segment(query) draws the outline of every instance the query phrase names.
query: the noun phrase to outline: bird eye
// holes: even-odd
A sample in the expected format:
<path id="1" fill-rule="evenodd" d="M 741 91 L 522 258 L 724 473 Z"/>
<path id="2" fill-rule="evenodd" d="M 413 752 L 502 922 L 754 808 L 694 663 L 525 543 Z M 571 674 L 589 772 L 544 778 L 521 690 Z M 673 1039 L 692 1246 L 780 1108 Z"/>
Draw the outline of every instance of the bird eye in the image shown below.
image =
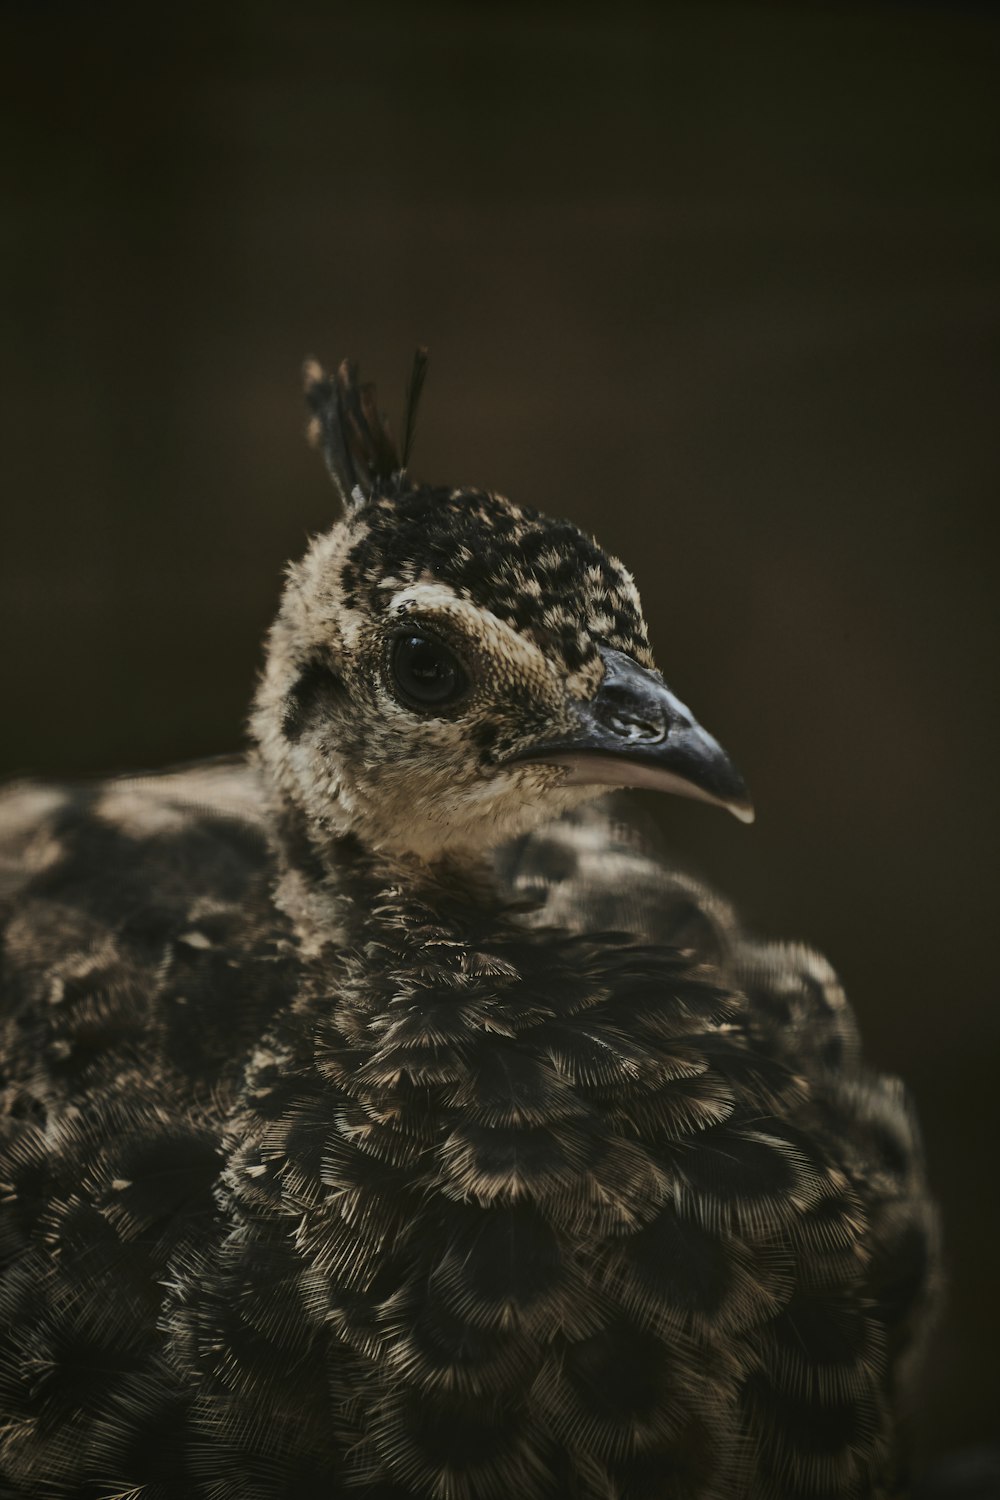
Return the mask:
<path id="1" fill-rule="evenodd" d="M 410 706 L 421 708 L 440 707 L 451 703 L 461 696 L 467 685 L 466 675 L 453 653 L 439 642 L 417 634 L 402 634 L 396 638 L 391 651 L 391 667 L 399 697 Z"/>

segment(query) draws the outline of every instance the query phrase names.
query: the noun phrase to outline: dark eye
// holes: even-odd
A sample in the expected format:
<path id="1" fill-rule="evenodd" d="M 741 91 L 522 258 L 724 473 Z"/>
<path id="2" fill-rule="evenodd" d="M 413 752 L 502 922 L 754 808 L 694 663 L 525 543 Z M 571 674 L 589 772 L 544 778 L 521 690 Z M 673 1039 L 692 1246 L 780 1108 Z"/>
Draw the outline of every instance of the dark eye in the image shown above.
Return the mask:
<path id="1" fill-rule="evenodd" d="M 447 705 L 461 696 L 467 685 L 466 675 L 453 653 L 436 640 L 415 634 L 404 634 L 396 638 L 391 651 L 391 667 L 400 698 L 412 706 L 428 708 Z"/>

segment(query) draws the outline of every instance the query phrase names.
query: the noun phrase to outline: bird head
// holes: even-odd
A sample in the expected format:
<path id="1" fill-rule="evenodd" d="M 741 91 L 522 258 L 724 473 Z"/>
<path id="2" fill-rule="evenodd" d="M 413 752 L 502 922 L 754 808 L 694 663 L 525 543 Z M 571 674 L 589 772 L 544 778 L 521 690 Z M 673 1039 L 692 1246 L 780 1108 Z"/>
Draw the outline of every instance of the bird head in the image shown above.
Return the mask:
<path id="1" fill-rule="evenodd" d="M 671 692 L 654 665 L 637 589 L 627 569 L 574 526 L 478 489 L 435 487 L 411 482 L 406 468 L 426 356 L 420 351 L 413 369 L 401 458 L 375 405 L 374 387 L 360 384 L 355 365 L 346 361 L 332 378 L 312 363 L 305 370 L 312 438 L 322 449 L 343 504 L 343 518 L 291 567 L 250 722 L 266 770 L 316 850 L 350 833 L 369 849 L 427 859 L 484 851 L 609 787 L 656 787 L 716 803 L 748 821 L 753 816 L 744 784 L 720 746 Z"/>

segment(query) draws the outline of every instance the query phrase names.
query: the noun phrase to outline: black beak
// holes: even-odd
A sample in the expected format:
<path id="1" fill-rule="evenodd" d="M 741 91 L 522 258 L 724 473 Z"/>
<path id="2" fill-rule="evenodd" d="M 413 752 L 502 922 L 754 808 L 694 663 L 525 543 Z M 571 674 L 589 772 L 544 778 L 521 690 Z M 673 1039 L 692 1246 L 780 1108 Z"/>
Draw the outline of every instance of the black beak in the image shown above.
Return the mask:
<path id="1" fill-rule="evenodd" d="M 618 651 L 601 648 L 606 674 L 593 700 L 576 704 L 578 727 L 559 739 L 538 743 L 518 752 L 515 760 L 563 765 L 569 769 L 568 783 L 644 787 L 673 792 L 723 806 L 745 823 L 753 822 L 754 812 L 745 783 L 720 745 L 706 732 L 657 675 Z"/>

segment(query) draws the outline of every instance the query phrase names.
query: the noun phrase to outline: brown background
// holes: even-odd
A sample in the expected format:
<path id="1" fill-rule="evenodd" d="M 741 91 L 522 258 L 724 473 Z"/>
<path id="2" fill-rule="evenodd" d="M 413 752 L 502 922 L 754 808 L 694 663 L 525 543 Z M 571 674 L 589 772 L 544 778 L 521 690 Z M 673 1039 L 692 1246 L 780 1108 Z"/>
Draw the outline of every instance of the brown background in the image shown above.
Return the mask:
<path id="1" fill-rule="evenodd" d="M 996 503 L 1000 212 L 996 192 L 1000 24 L 989 8 L 847 3 L 501 8 L 241 3 L 149 16 L 142 9 L 36 3 L 3 11 L 2 166 L 2 653 L 0 769 L 61 773 L 153 765 L 235 747 L 284 559 L 333 518 L 333 494 L 301 439 L 300 358 L 357 353 L 397 411 L 413 343 L 427 340 L 433 356 L 415 468 L 430 479 L 485 483 L 582 523 L 635 566 L 666 677 L 743 764 L 760 811 L 753 831 L 695 805 L 656 802 L 656 815 L 679 854 L 736 897 L 754 926 L 818 943 L 843 972 L 877 1063 L 903 1073 L 917 1095 L 946 1221 L 953 1290 L 925 1394 L 927 1451 L 988 1437 L 996 1426 L 999 1014 L 996 989 L 996 700 L 991 513 Z"/>

